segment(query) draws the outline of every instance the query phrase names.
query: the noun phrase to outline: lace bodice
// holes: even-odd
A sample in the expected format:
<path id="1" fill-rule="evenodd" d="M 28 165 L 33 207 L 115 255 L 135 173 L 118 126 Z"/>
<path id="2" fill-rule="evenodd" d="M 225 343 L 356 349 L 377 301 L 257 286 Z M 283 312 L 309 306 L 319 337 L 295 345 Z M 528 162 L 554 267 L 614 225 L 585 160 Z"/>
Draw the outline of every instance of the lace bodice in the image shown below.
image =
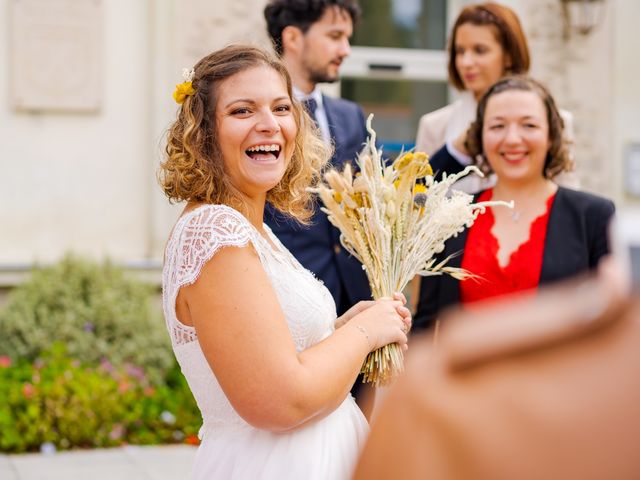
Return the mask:
<path id="1" fill-rule="evenodd" d="M 271 244 L 238 211 L 223 205 L 204 205 L 186 214 L 178 220 L 167 245 L 163 273 L 163 309 L 174 352 L 202 413 L 205 432 L 219 427 L 232 426 L 250 428 L 235 412 L 223 393 L 202 352 L 194 328 L 183 324 L 176 317 L 175 304 L 180 288 L 196 281 L 203 266 L 223 247 L 242 247 L 251 243 L 258 255 L 262 265 L 270 280 L 283 311 L 297 351 L 301 351 L 319 342 L 332 332 L 336 314 L 335 304 L 328 290 L 307 270 L 303 268 L 265 225 Z M 212 321 L 225 321 L 228 319 L 217 318 L 212 312 Z"/>

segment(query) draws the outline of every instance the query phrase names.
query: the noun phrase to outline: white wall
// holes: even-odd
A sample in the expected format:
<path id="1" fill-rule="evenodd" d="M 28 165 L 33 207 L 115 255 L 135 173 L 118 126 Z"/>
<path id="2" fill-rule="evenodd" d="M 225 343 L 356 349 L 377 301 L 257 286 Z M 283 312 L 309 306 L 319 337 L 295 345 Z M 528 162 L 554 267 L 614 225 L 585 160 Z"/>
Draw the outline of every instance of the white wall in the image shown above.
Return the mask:
<path id="1" fill-rule="evenodd" d="M 178 109 L 171 96 L 175 84 L 181 82 L 181 67 L 191 66 L 203 55 L 233 41 L 247 41 L 266 46 L 267 40 L 262 13 L 265 0 L 238 0 L 223 3 L 205 0 L 102 0 L 103 49 L 101 61 L 104 74 L 101 109 L 95 113 L 18 112 L 10 106 L 9 88 L 10 44 L 7 29 L 0 29 L 0 212 L 0 271 L 37 262 L 49 263 L 70 250 L 99 258 L 107 256 L 122 263 L 160 262 L 165 240 L 182 206 L 170 206 L 158 187 L 155 177 L 158 163 L 162 157 L 162 137 Z M 0 25 L 10 25 L 10 1 L 0 2 Z"/>
<path id="2" fill-rule="evenodd" d="M 0 48 L 0 166 L 0 264 L 14 264 L 53 260 L 69 249 L 96 256 L 108 255 L 120 261 L 144 258 L 147 253 L 147 221 L 149 206 L 149 194 L 146 180 L 149 174 L 147 161 L 151 152 L 148 145 L 149 59 L 149 42 L 148 1 L 109 0 L 104 2 L 104 29 L 102 109 L 98 112 L 85 114 L 44 112 L 34 113 L 13 111 L 8 94 L 9 43 L 6 29 L 2 28 Z M 0 26 L 9 24 L 7 3 L 3 2 L 0 11 Z"/>
<path id="3" fill-rule="evenodd" d="M 605 165 L 609 163 L 618 163 L 620 167 L 614 178 L 616 188 L 619 194 L 620 203 L 627 206 L 640 205 L 640 197 L 632 197 L 625 194 L 623 189 L 625 176 L 624 161 L 625 148 L 633 142 L 640 143 L 640 59 L 638 33 L 640 14 L 640 3 L 636 0 L 616 0 L 610 12 L 614 26 L 612 62 L 613 66 L 612 77 L 613 105 L 612 146 L 610 154 L 602 161 Z"/>

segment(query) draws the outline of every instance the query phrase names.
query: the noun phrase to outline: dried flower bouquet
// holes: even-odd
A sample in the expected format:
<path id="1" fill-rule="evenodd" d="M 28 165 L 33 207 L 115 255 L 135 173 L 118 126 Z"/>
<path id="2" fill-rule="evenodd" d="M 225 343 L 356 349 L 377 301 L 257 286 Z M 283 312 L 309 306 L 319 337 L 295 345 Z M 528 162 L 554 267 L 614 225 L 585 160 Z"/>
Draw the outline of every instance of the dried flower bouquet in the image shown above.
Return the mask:
<path id="1" fill-rule="evenodd" d="M 461 269 L 446 266 L 448 258 L 436 264 L 434 256 L 443 251 L 445 241 L 473 224 L 476 217 L 488 206 L 509 204 L 502 202 L 488 202 L 474 203 L 471 195 L 449 188 L 459 179 L 472 172 L 483 175 L 474 165 L 455 175 L 443 175 L 442 181 L 435 181 L 427 155 L 421 152 L 401 154 L 391 165 L 385 166 L 381 150 L 376 149 L 376 134 L 371 126 L 372 114 L 366 122 L 370 137 L 356 160 L 359 170 L 354 176 L 351 164 L 346 164 L 342 172 L 332 169 L 324 174 L 325 183 L 312 190 L 318 194 L 324 205 L 323 210 L 333 225 L 340 229 L 342 245 L 362 263 L 368 278 L 374 299 L 389 297 L 395 292 L 400 292 L 416 274 L 425 275 L 449 274 L 459 279 L 467 278 L 470 274 Z M 391 344 L 370 353 L 363 366 L 364 382 L 382 386 L 403 370 L 403 353 L 397 344 Z"/>

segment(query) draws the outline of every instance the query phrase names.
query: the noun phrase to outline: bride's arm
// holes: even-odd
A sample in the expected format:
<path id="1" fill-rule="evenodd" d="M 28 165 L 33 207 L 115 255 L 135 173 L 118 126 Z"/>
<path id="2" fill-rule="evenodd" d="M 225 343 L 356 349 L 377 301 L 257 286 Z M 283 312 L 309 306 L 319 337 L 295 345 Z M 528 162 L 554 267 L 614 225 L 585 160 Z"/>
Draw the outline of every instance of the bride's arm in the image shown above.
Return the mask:
<path id="1" fill-rule="evenodd" d="M 396 312 L 402 302 L 392 300 L 377 303 L 356 315 L 345 325 L 322 342 L 302 352 L 297 352 L 276 295 L 254 249 L 249 246 L 241 248 L 222 248 L 202 269 L 197 282 L 181 289 L 178 301 L 187 305 L 189 322 L 195 326 L 200 344 L 207 360 L 227 397 L 239 415 L 255 427 L 279 431 L 295 428 L 310 419 L 330 413 L 343 401 L 350 389 L 368 352 L 383 345 L 394 342 L 406 345 L 406 336 L 403 332 L 403 318 Z"/>

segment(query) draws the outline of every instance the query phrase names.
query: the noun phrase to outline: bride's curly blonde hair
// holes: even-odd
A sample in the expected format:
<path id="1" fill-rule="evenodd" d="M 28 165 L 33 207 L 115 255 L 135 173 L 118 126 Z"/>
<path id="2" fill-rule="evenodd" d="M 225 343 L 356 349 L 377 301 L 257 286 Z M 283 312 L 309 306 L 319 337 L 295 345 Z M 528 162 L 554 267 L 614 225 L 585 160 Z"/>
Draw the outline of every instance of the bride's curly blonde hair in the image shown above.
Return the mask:
<path id="1" fill-rule="evenodd" d="M 185 98 L 178 112 L 176 120 L 168 130 L 166 148 L 166 160 L 161 163 L 158 176 L 160 184 L 170 201 L 188 201 L 229 205 L 245 213 L 248 205 L 242 192 L 232 185 L 225 171 L 219 144 L 225 140 L 218 136 L 216 121 L 217 95 L 220 84 L 232 76 L 245 70 L 260 66 L 268 66 L 278 73 L 286 83 L 288 95 L 292 100 L 292 111 L 297 128 L 294 151 L 290 162 L 280 182 L 267 193 L 267 200 L 278 210 L 305 222 L 312 214 L 312 194 L 308 193 L 307 188 L 315 185 L 331 154 L 331 150 L 322 140 L 314 124 L 299 103 L 293 100 L 291 79 L 284 65 L 270 53 L 253 46 L 233 45 L 214 52 L 200 60 L 194 68 L 192 83 L 195 92 Z"/>

